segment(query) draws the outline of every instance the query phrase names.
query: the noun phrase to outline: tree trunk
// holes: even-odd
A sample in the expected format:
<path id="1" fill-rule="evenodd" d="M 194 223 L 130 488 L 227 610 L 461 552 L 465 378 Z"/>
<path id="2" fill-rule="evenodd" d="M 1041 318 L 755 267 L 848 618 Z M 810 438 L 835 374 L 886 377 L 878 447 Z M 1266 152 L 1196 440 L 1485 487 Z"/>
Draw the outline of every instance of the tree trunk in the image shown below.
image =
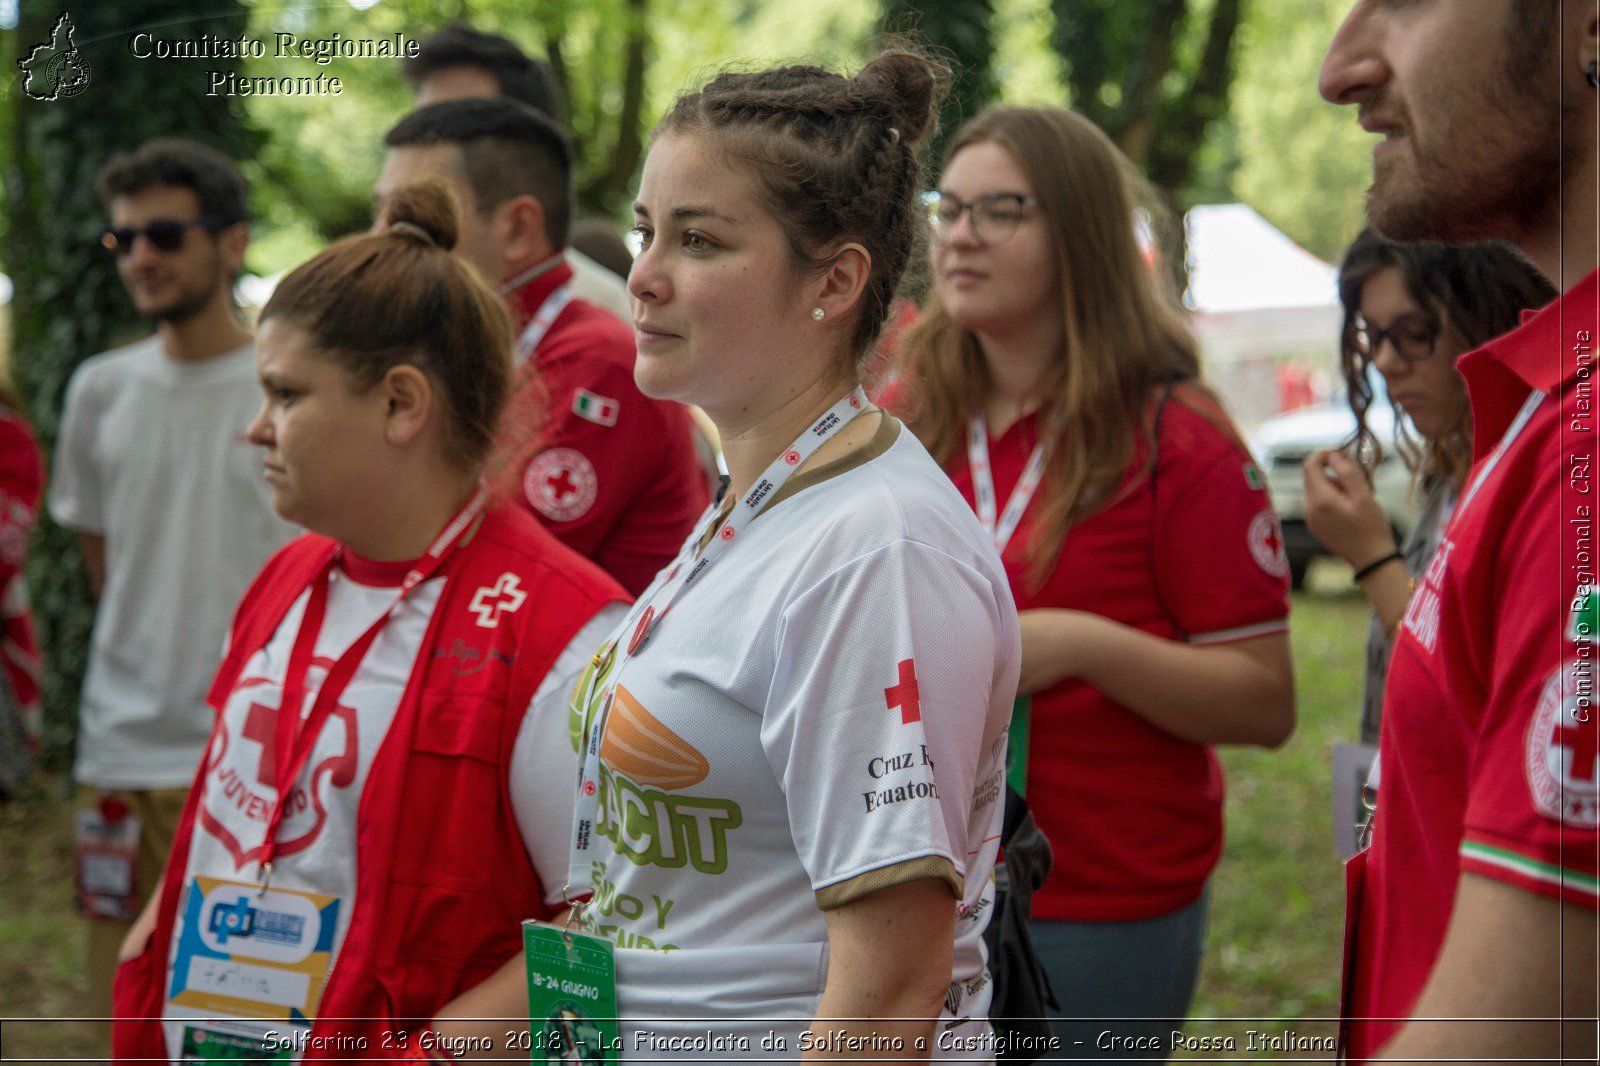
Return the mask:
<path id="1" fill-rule="evenodd" d="M 206 71 L 239 71 L 239 60 L 215 59 L 199 64 L 136 58 L 129 49 L 131 36 L 145 27 L 162 39 L 196 38 L 203 34 L 236 39 L 246 31 L 246 13 L 239 0 L 203 0 L 181 5 L 170 0 L 118 0 L 116 4 L 21 0 L 15 38 L 21 58 L 50 41 L 58 19 L 70 8 L 76 57 L 57 65 L 56 73 L 80 64 L 88 77 L 76 94 L 41 100 L 14 89 L 13 151 L 5 182 L 10 225 L 4 258 L 15 285 L 12 313 L 14 374 L 47 456 L 53 453 L 67 382 L 81 360 L 146 332 L 97 238 L 106 216 L 93 191 L 98 170 L 111 157 L 155 136 L 182 136 L 211 145 L 240 160 L 258 141 L 246 127 L 240 100 L 206 94 Z M 28 571 L 45 666 L 46 759 L 58 764 L 69 754 L 76 731 L 78 693 L 87 656 L 92 609 L 75 539 L 41 515 L 29 558 Z M 28 87 L 31 94 L 49 96 L 59 84 L 49 71 L 36 72 Z"/>

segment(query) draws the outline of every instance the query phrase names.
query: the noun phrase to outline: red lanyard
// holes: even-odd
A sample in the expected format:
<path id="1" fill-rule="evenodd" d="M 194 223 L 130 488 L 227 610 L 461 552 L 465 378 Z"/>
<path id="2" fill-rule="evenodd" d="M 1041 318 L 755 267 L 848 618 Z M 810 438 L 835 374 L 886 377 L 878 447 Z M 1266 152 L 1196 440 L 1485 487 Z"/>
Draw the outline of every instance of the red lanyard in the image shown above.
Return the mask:
<path id="1" fill-rule="evenodd" d="M 392 604 L 350 645 L 329 670 L 302 724 L 299 711 L 304 704 L 308 676 L 326 613 L 331 574 L 342 553 L 341 547 L 312 581 L 308 600 L 289 658 L 277 720 L 274 771 L 276 799 L 268 821 L 261 860 L 260 884 L 263 892 L 270 882 L 279 829 L 285 809 L 288 792 L 303 770 L 320 733 L 368 651 L 409 592 L 436 574 L 458 545 L 487 503 L 486 493 L 481 487 L 440 533 L 416 567 L 408 572 Z"/>

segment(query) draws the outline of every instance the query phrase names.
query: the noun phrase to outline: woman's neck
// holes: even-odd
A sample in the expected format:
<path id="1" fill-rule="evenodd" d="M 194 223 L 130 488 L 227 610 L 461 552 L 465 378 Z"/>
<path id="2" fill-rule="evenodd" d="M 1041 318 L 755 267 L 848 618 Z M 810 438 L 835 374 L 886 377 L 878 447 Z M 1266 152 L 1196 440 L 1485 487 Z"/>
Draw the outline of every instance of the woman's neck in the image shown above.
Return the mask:
<path id="1" fill-rule="evenodd" d="M 337 534 L 335 538 L 356 555 L 377 562 L 393 562 L 414 560 L 424 555 L 447 525 L 470 500 L 478 485 L 477 472 L 451 471 L 407 483 L 404 492 L 383 493 L 375 505 L 364 509 L 359 525 Z"/>
<path id="2" fill-rule="evenodd" d="M 1039 390 L 1049 366 L 1059 355 L 1063 340 L 1063 326 L 1058 313 L 1040 317 L 1034 322 L 996 332 L 975 333 L 988 372 L 988 390 L 983 399 L 985 419 L 991 432 L 998 437 L 1018 420 L 1040 407 L 1044 399 Z"/>
<path id="3" fill-rule="evenodd" d="M 788 394 L 769 398 L 764 402 L 737 412 L 708 412 L 717 428 L 730 478 L 729 495 L 736 500 L 750 489 L 768 466 L 835 403 L 855 387 L 855 383 L 828 374 Z M 838 456 L 841 442 L 850 447 L 852 434 L 842 434 L 827 442 L 804 466 L 812 466 Z"/>

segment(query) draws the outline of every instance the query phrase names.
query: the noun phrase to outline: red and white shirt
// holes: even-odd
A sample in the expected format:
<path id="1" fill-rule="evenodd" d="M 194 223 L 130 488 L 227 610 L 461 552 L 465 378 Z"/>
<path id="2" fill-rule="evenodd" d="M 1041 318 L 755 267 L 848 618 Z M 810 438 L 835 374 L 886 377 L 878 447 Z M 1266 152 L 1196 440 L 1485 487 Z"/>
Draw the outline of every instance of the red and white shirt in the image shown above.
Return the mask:
<path id="1" fill-rule="evenodd" d="M 1174 390 L 1161 419 L 1155 492 L 1141 475 L 1148 456 L 1141 445 L 1114 502 L 1071 527 L 1054 567 L 1040 588 L 1030 587 L 1028 552 L 1049 488 L 1041 485 L 1002 557 L 1019 611 L 1046 608 L 1083 610 L 1167 639 L 1212 645 L 1286 631 L 1288 567 L 1278 522 L 1261 479 L 1246 451 L 1227 430 L 1225 414 L 1200 391 L 1182 386 Z M 1083 921 L 1139 920 L 1169 913 L 1198 899 L 1222 849 L 1223 778 L 1211 750 L 1163 731 L 1082 681 L 1071 678 L 1033 695 L 1031 702 L 1027 798 L 1038 823 L 1062 857 L 1032 902 L 1036 919 Z M 1001 505 L 1009 498 L 1039 439 L 1039 415 L 1026 416 L 988 444 L 996 496 Z M 948 473 L 969 504 L 974 500 L 973 480 L 965 452 L 950 462 Z"/>
<path id="2" fill-rule="evenodd" d="M 611 313 L 575 297 L 558 313 L 538 343 L 530 366 L 520 367 L 512 423 L 504 445 L 516 455 L 505 476 L 509 492 L 561 541 L 598 565 L 636 596 L 673 557 L 709 501 L 708 481 L 696 455 L 691 415 L 681 404 L 647 398 L 634 383 L 635 344 L 631 328 Z M 519 332 L 554 293 L 572 279 L 572 268 L 559 259 L 506 297 Z"/>
<path id="3" fill-rule="evenodd" d="M 1353 859 L 1346 966 L 1348 1054 L 1367 1059 L 1399 1029 L 1401 1021 L 1357 1022 L 1363 1018 L 1403 1019 L 1412 1012 L 1442 947 L 1462 872 L 1492 878 L 1581 907 L 1600 907 L 1600 727 L 1595 720 L 1597 636 L 1594 460 L 1596 427 L 1591 386 L 1596 338 L 1600 331 L 1600 282 L 1593 273 L 1549 307 L 1526 318 L 1522 328 L 1461 358 L 1473 407 L 1475 468 L 1439 548 L 1410 602 L 1391 660 L 1380 744 L 1382 774 L 1371 849 Z"/>
<path id="4" fill-rule="evenodd" d="M 22 714 L 22 731 L 29 748 L 37 750 L 43 736 L 40 700 L 40 662 L 34 635 L 26 579 L 22 571 L 30 533 L 36 517 L 44 479 L 40 452 L 22 416 L 0 405 L 0 657 L 17 706 Z"/>
<path id="5" fill-rule="evenodd" d="M 233 1017 L 232 1031 L 250 1031 L 242 1016 L 271 1017 L 268 1009 L 313 1013 L 322 982 L 337 964 L 359 893 L 381 890 L 358 880 L 358 810 L 367 779 L 417 665 L 441 657 L 457 659 L 459 670 L 482 668 L 462 646 L 423 647 L 446 579 L 440 575 L 418 585 L 403 599 L 344 690 L 284 804 L 269 892 L 257 899 L 265 832 L 279 798 L 275 780 L 278 714 L 287 666 L 305 612 L 310 590 L 300 594 L 269 641 L 248 660 L 219 714 L 205 757 L 167 984 L 176 993 L 166 1006 L 168 1049 L 178 1058 L 186 1020 Z M 575 682 L 593 651 L 622 617 L 623 605 L 612 603 L 586 623 L 542 680 L 517 733 L 508 783 L 515 819 L 550 906 L 560 904 L 572 810 L 570 792 L 555 783 L 569 781 L 576 769 L 567 737 L 567 705 Z M 307 685 L 307 711 L 336 659 L 391 605 L 412 562 L 377 563 L 346 553 L 331 576 L 326 617 L 319 632 Z M 243 894 L 285 927 L 275 936 L 228 935 L 230 910 Z M 281 962 L 285 952 L 313 952 L 329 954 L 326 966 L 310 967 L 305 979 L 256 966 L 256 958 Z M 473 602 L 484 611 L 509 613 L 524 606 L 513 597 L 484 596 Z M 229 1008 L 241 984 L 256 990 L 250 998 L 261 1006 Z M 282 1014 L 253 1028 L 283 1028 Z M 292 944 L 285 929 L 298 922 Z"/>

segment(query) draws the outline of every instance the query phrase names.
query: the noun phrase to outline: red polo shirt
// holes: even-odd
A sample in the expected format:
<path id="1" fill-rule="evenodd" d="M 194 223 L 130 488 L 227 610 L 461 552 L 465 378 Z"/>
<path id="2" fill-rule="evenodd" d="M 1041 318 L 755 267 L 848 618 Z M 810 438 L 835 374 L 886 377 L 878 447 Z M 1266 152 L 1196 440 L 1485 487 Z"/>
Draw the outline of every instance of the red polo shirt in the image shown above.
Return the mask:
<path id="1" fill-rule="evenodd" d="M 1002 557 L 1019 610 L 1059 608 L 1087 611 L 1163 638 L 1205 645 L 1280 633 L 1286 630 L 1288 571 L 1279 525 L 1258 472 L 1217 405 L 1197 389 L 1179 386 L 1168 403 L 1160 424 L 1156 485 L 1142 475 L 1148 456 L 1142 445 L 1114 502 L 1072 526 L 1053 569 L 1040 588 L 1030 587 L 1028 551 L 1049 487 L 1042 484 Z M 1033 917 L 1050 920 L 1127 921 L 1156 917 L 1184 907 L 1199 897 L 1222 849 L 1222 772 L 1211 750 L 1163 731 L 1082 681 L 1069 679 L 1031 697 L 1027 799 L 1038 823 L 1056 849 L 1056 865 L 1033 901 Z M 988 443 L 999 509 L 1007 502 L 1038 440 L 1038 417 L 1030 414 Z M 975 496 L 965 451 L 949 464 L 950 477 L 970 505 Z M 904 390 L 890 389 L 892 403 Z"/>
<path id="2" fill-rule="evenodd" d="M 1395 1034 L 1402 1022 L 1359 1020 L 1410 1016 L 1442 948 L 1461 872 L 1492 878 L 1575 905 L 1594 909 L 1600 896 L 1600 756 L 1594 705 L 1597 640 L 1593 387 L 1594 347 L 1600 328 L 1600 285 L 1593 273 L 1514 332 L 1462 358 L 1459 365 L 1468 385 L 1475 423 L 1475 468 L 1436 556 L 1410 602 L 1390 665 L 1381 738 L 1381 779 L 1371 848 L 1352 861 L 1346 964 L 1347 1051 L 1352 1059 L 1367 1059 Z"/>
<path id="3" fill-rule="evenodd" d="M 681 404 L 647 398 L 634 383 L 635 344 L 631 328 L 615 315 L 581 299 L 572 299 L 554 320 L 535 350 L 532 366 L 518 367 L 518 390 L 501 453 L 508 458 L 496 480 L 561 541 L 596 563 L 636 596 L 675 555 L 709 500 L 708 486 L 694 449 L 691 415 Z M 573 277 L 570 265 L 558 261 L 506 297 L 518 335 L 550 295 Z"/>

